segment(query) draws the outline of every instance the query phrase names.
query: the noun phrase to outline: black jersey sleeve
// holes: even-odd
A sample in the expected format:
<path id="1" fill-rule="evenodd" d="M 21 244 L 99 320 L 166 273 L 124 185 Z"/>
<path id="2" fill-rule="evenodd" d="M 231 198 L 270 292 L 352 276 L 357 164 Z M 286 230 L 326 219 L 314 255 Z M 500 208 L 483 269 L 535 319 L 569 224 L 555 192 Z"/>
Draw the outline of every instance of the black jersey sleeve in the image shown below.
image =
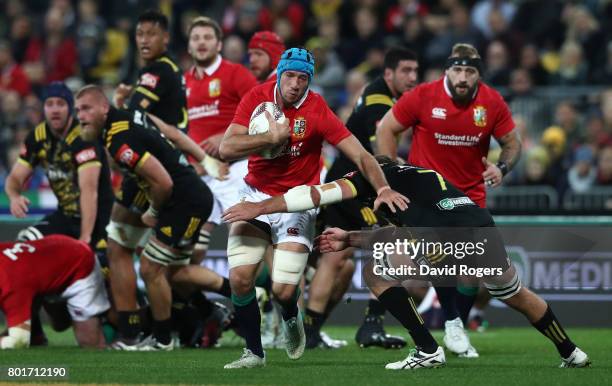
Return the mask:
<path id="1" fill-rule="evenodd" d="M 356 199 L 364 203 L 368 203 L 372 199 L 376 197 L 376 193 L 371 185 L 363 175 L 358 171 L 354 171 L 344 175 L 343 179 L 347 181 L 351 184 L 353 189 L 356 194 Z"/>
<path id="2" fill-rule="evenodd" d="M 107 143 L 107 148 L 110 155 L 120 168 L 127 170 L 133 173 L 152 155 L 147 151 L 146 147 L 141 138 L 138 138 L 133 128 L 127 130 L 119 131 L 106 139 Z"/>
<path id="3" fill-rule="evenodd" d="M 80 138 L 78 138 L 71 144 L 71 151 L 73 155 L 75 164 L 77 165 L 78 171 L 79 169 L 94 165 L 102 165 L 103 161 L 103 157 L 106 157 L 101 145 L 95 142 L 84 141 Z"/>
<path id="4" fill-rule="evenodd" d="M 163 61 L 157 61 L 144 69 L 141 73 L 129 103 L 128 110 L 133 111 L 137 110 L 146 111 L 151 111 L 158 105 L 170 88 L 170 84 L 174 81 L 171 67 Z"/>
<path id="5" fill-rule="evenodd" d="M 365 120 L 364 124 L 367 129 L 368 135 L 368 142 L 372 143 L 375 139 L 376 129 L 378 122 L 380 122 L 389 109 L 393 106 L 393 102 L 390 97 L 384 94 L 371 94 L 364 97 L 364 112 L 363 116 Z"/>
<path id="6" fill-rule="evenodd" d="M 37 166 L 39 162 L 39 153 L 44 150 L 42 145 L 46 138 L 46 131 L 43 123 L 29 133 L 26 138 L 19 155 L 18 162 L 19 162 L 33 168 Z"/>

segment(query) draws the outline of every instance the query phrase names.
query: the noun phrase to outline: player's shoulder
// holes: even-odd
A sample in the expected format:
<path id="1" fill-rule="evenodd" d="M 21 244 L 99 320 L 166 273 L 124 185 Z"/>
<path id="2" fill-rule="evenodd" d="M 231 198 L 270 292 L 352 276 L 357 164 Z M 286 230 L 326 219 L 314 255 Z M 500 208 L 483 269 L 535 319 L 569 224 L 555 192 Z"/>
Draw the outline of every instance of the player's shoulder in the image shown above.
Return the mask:
<path id="1" fill-rule="evenodd" d="M 493 87 L 479 80 L 479 96 L 482 98 L 495 103 L 505 103 L 503 96 Z"/>
<path id="2" fill-rule="evenodd" d="M 66 143 L 70 148 L 78 147 L 84 143 L 81 137 L 81 127 L 77 120 L 75 119 L 65 138 Z"/>
<path id="3" fill-rule="evenodd" d="M 156 71 L 169 73 L 176 74 L 180 74 L 181 70 L 178 64 L 169 56 L 164 54 L 151 63 L 145 69 L 148 67 L 151 71 Z"/>
<path id="4" fill-rule="evenodd" d="M 430 95 L 439 94 L 440 92 L 445 93 L 444 87 L 444 77 L 428 82 L 422 83 L 418 85 L 412 90 L 410 92 L 425 96 Z"/>
<path id="5" fill-rule="evenodd" d="M 33 143 L 31 142 L 37 143 L 41 143 L 45 142 L 49 139 L 51 134 L 49 131 L 45 121 L 43 121 L 37 125 L 34 129 L 29 132 L 27 138 L 26 142 Z"/>
<path id="6" fill-rule="evenodd" d="M 221 61 L 220 68 L 226 71 L 233 73 L 251 74 L 249 70 L 243 65 L 242 64 L 233 62 L 226 59 L 222 59 Z"/>
<path id="7" fill-rule="evenodd" d="M 265 98 L 265 100 L 261 100 L 261 102 L 266 101 L 274 101 L 274 96 L 275 82 L 268 82 L 266 83 L 258 84 L 249 91 L 246 95 L 246 97 L 255 98 Z"/>

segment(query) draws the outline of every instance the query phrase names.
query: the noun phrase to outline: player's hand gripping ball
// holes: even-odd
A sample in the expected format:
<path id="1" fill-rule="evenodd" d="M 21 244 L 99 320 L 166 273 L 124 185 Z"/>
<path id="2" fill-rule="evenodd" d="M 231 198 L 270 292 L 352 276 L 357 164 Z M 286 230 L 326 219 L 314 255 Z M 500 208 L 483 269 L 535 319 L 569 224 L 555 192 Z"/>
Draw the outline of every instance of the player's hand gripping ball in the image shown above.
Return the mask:
<path id="1" fill-rule="evenodd" d="M 284 124 L 286 119 L 282 111 L 279 106 L 272 102 L 261 102 L 254 110 L 251 116 L 248 129 L 249 135 L 254 135 L 266 133 L 270 131 L 270 122 L 266 112 L 268 112 L 272 119 L 279 123 Z M 278 157 L 283 151 L 288 141 L 289 132 L 287 129 L 287 133 L 281 133 L 279 143 L 264 150 L 259 153 L 260 156 L 267 159 L 272 159 Z"/>

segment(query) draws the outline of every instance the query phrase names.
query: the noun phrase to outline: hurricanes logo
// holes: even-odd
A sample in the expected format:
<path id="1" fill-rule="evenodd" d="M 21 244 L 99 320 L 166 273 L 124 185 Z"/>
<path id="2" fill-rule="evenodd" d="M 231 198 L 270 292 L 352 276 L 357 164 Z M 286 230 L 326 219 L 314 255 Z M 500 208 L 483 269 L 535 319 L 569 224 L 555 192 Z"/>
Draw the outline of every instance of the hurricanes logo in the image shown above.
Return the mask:
<path id="1" fill-rule="evenodd" d="M 486 110 L 484 106 L 478 105 L 474 108 L 473 118 L 474 120 L 474 124 L 479 127 L 483 127 L 486 126 L 487 122 Z"/>

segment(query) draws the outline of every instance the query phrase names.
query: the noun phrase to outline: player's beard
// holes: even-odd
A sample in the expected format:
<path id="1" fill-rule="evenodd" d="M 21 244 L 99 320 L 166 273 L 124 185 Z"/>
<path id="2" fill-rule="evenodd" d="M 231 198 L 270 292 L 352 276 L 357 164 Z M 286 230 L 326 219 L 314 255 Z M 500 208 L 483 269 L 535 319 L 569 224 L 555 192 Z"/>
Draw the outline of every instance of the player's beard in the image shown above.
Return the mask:
<path id="1" fill-rule="evenodd" d="M 212 54 L 209 58 L 201 59 L 203 60 L 198 60 L 194 55 L 193 57 L 194 61 L 198 67 L 204 68 L 208 67 L 215 61 L 217 57 L 221 53 L 217 53 L 213 55 Z"/>
<path id="2" fill-rule="evenodd" d="M 466 93 L 462 95 L 457 93 L 455 86 L 451 82 L 449 78 L 447 78 L 447 85 L 451 93 L 453 101 L 459 104 L 464 105 L 469 103 L 472 99 L 474 95 L 477 86 L 477 82 L 471 87 L 468 86 L 468 89 Z M 466 85 L 467 87 L 467 83 L 463 83 Z"/>

